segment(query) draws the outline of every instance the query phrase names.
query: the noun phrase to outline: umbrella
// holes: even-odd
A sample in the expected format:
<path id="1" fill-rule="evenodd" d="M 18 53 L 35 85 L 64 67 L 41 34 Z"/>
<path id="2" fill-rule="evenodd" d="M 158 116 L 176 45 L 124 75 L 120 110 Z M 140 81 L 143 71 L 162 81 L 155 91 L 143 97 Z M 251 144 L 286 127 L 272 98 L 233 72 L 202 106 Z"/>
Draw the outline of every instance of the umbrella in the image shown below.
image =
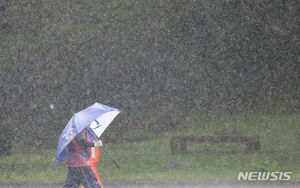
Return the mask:
<path id="1" fill-rule="evenodd" d="M 77 113 L 74 113 L 72 117 L 64 129 L 59 139 L 56 152 L 56 166 L 57 166 L 67 159 L 69 153 L 67 147 L 70 142 L 83 130 L 89 125 L 91 124 L 90 129 L 90 133 L 95 135 L 99 138 L 105 130 L 115 117 L 119 114 L 120 110 L 113 108 L 107 106 L 100 103 L 96 103 Z"/>

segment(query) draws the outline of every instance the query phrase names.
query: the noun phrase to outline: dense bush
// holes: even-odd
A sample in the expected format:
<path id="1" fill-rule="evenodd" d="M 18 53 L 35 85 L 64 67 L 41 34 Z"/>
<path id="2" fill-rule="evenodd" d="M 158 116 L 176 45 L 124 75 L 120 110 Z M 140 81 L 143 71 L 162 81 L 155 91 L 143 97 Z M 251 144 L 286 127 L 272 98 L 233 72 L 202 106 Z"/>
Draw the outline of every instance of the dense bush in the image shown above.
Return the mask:
<path id="1" fill-rule="evenodd" d="M 151 114 L 159 113 L 166 106 L 175 104 L 179 113 L 193 110 L 210 112 L 216 110 L 242 111 L 247 110 L 268 110 L 280 108 L 286 111 L 299 111 L 299 105 L 299 39 L 297 7 L 295 0 L 264 0 L 248 1 L 240 0 L 218 1 L 185 1 L 173 0 L 161 1 L 113 0 L 91 1 L 64 1 L 54 0 L 32 1 L 13 1 L 1 1 L 0 10 L 1 53 L 0 57 L 1 75 L 1 86 L 5 92 L 1 92 L 1 97 L 8 102 L 4 110 L 12 121 L 12 131 L 18 139 L 25 139 L 30 143 L 47 143 L 57 138 L 74 111 L 78 111 L 97 101 L 121 109 L 124 114 L 119 121 L 132 121 L 134 116 L 152 118 Z M 175 128 L 178 124 L 173 116 L 174 109 L 162 111 L 163 116 L 159 116 L 165 130 Z M 56 108 L 50 109 L 51 104 Z"/>

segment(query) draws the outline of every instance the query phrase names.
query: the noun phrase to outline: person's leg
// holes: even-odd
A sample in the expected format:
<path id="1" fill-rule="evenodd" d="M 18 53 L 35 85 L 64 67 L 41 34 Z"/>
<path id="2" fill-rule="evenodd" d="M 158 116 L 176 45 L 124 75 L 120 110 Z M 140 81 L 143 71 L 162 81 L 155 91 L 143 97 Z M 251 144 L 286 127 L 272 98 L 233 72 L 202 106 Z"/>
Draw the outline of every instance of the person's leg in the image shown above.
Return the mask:
<path id="1" fill-rule="evenodd" d="M 101 180 L 98 174 L 95 164 L 92 164 L 91 167 L 95 174 L 97 178 L 98 183 L 100 184 L 101 188 L 103 188 L 103 185 Z"/>
<path id="2" fill-rule="evenodd" d="M 97 182 L 97 178 L 95 174 L 91 168 L 90 166 L 85 166 L 87 167 L 81 167 L 81 182 L 84 186 L 86 188 L 102 188 L 100 184 Z"/>
<path id="3" fill-rule="evenodd" d="M 68 168 L 68 172 L 65 185 L 64 184 L 63 188 L 78 188 L 80 184 L 78 181 L 78 172 L 76 171 L 79 171 L 75 168 Z"/>

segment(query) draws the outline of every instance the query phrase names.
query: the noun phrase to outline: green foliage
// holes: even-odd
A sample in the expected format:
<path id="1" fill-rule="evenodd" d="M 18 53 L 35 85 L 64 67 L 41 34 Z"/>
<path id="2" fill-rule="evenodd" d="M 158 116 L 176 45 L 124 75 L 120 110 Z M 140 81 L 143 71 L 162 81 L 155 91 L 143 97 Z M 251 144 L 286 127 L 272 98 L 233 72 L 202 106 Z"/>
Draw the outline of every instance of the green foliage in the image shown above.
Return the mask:
<path id="1" fill-rule="evenodd" d="M 127 131 L 122 139 L 118 128 L 111 127 L 107 130 L 108 140 L 157 137 L 157 140 L 139 143 L 111 145 L 112 150 L 120 157 L 125 168 L 120 171 L 113 169 L 108 160 L 104 158 L 103 175 L 104 179 L 169 178 L 187 178 L 233 176 L 237 170 L 286 168 L 294 170 L 299 179 L 299 169 L 296 168 L 300 137 L 299 128 L 299 81 L 298 54 L 299 45 L 297 0 L 279 1 L 217 1 L 205 0 L 191 1 L 167 0 L 163 1 L 113 0 L 92 1 L 56 0 L 27 1 L 11 0 L 1 0 L 0 5 L 0 52 L 1 103 L 2 107 L 1 120 L 1 130 L 12 129 L 3 133 L 9 138 L 15 138 L 14 143 L 20 147 L 24 145 L 43 145 L 54 146 L 61 132 L 72 113 L 98 101 L 121 109 L 120 119 L 116 119 L 116 125 L 137 120 L 154 125 L 148 129 L 141 128 Z M 169 157 L 169 143 L 170 135 L 191 134 L 211 134 L 220 128 L 233 128 L 245 133 L 260 134 L 262 142 L 262 154 L 250 155 L 239 153 L 244 148 L 234 145 L 217 146 L 203 145 L 194 145 L 189 148 L 192 152 L 183 156 Z M 16 181 L 63 181 L 66 171 L 61 168 L 51 168 L 49 161 L 51 156 L 48 152 L 41 158 L 34 152 L 27 152 L 23 160 L 21 151 L 7 158 L 1 156 L 1 165 L 6 163 L 10 165 L 4 172 L 0 172 L 1 180 Z M 232 150 L 236 155 L 220 155 L 214 154 L 215 149 L 221 153 Z M 286 114 L 268 115 L 270 111 L 284 112 Z M 140 162 L 136 164 L 130 155 L 140 158 Z M 248 112 L 263 113 L 262 115 L 247 114 Z M 49 108 L 49 104 L 54 104 L 54 111 Z M 137 173 L 137 164 L 143 168 Z M 30 158 L 37 159 L 38 166 Z M 144 151 L 147 156 L 137 152 Z M 226 173 L 229 168 L 232 172 Z"/>
<path id="2" fill-rule="evenodd" d="M 258 159 L 253 159 L 251 162 L 251 167 L 252 167 L 254 171 L 265 172 L 270 172 L 279 171 L 280 169 L 277 165 L 276 160 L 275 162 L 271 159 L 267 157 L 263 157 Z"/>
<path id="3" fill-rule="evenodd" d="M 242 114 L 238 115 L 215 115 L 209 117 L 205 115 L 196 116 L 188 122 L 194 121 L 194 125 L 177 131 L 169 132 L 145 141 L 128 143 L 106 144 L 107 149 L 120 165 L 122 169 L 117 169 L 103 151 L 100 150 L 100 161 L 96 166 L 103 181 L 120 180 L 162 180 L 179 179 L 184 180 L 215 179 L 223 179 L 236 180 L 238 171 L 292 171 L 292 181 L 299 181 L 300 174 L 299 163 L 300 146 L 299 141 L 299 114 L 287 115 Z M 8 157 L 0 156 L 0 182 L 64 182 L 67 171 L 64 165 L 55 168 L 51 161 L 55 154 L 55 150 L 35 149 L 25 150 L 19 149 L 15 149 L 12 156 Z M 179 135 L 204 135 L 211 134 L 223 127 L 232 128 L 248 134 L 260 134 L 262 147 L 260 152 L 256 153 L 249 153 L 245 152 L 245 146 L 238 144 L 192 144 L 188 146 L 186 154 L 179 154 L 172 157 L 170 153 L 170 136 Z M 144 133 L 138 132 L 135 134 L 148 134 Z"/>
<path id="4" fill-rule="evenodd" d="M 77 111 L 97 101 L 122 109 L 123 115 L 118 122 L 134 122 L 134 116 L 145 117 L 142 121 L 151 122 L 154 118 L 155 134 L 160 130 L 172 130 L 181 127 L 185 114 L 181 112 L 249 111 L 280 111 L 299 112 L 299 72 L 297 66 L 299 44 L 297 11 L 294 0 L 265 2 L 261 1 L 190 1 L 168 0 L 164 1 L 110 0 L 97 1 L 49 0 L 34 1 L 2 0 L 0 6 L 0 33 L 1 104 L 5 115 L 0 124 L 13 129 L 11 138 L 15 137 L 19 143 L 52 146 L 70 117 L 73 111 Z M 115 140 L 118 130 L 107 140 Z M 50 110 L 49 104 L 55 104 L 55 110 Z"/>

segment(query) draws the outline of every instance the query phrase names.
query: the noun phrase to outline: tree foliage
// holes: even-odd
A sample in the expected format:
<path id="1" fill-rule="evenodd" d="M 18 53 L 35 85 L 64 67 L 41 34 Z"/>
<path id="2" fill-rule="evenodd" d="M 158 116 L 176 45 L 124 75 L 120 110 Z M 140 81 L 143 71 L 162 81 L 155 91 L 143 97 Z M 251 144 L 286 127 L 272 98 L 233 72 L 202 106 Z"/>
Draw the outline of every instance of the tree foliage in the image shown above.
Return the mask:
<path id="1" fill-rule="evenodd" d="M 197 110 L 198 112 L 220 110 L 238 111 L 243 110 L 267 110 L 278 108 L 293 111 L 299 111 L 299 17 L 296 0 L 258 0 L 254 1 L 236 0 L 213 1 L 207 0 L 180 1 L 176 0 L 158 1 L 116 0 L 66 1 L 52 0 L 32 1 L 3 0 L 0 5 L 1 71 L 1 101 L 4 115 L 1 121 L 1 126 L 12 127 L 16 138 L 27 138 L 29 144 L 38 140 L 57 138 L 71 114 L 97 101 L 120 108 L 123 112 L 119 121 L 130 121 L 137 117 L 145 117 L 148 121 L 155 112 L 165 111 L 166 106 L 175 106 L 170 113 L 176 109 L 179 117 L 186 111 Z M 49 109 L 50 104 L 54 105 L 56 109 Z"/>

